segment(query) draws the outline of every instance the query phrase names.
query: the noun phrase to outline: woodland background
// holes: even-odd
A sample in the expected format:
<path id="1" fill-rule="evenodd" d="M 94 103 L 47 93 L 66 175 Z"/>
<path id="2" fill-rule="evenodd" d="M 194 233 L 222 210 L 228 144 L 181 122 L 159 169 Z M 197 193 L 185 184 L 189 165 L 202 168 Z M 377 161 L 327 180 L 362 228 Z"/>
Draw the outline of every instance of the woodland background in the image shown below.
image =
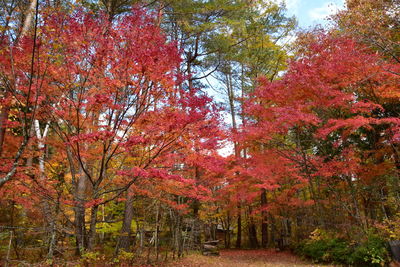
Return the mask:
<path id="1" fill-rule="evenodd" d="M 203 241 L 219 239 L 224 248 L 268 248 L 291 249 L 316 261 L 365 266 L 381 266 L 391 261 L 386 242 L 400 239 L 400 4 L 398 0 L 347 0 L 345 9 L 333 16 L 329 27 L 299 31 L 296 27 L 296 19 L 287 15 L 284 4 L 259 0 L 154 0 L 86 0 L 74 1 L 3 0 L 0 5 L 0 257 L 4 265 L 23 263 L 62 264 L 72 260 L 86 265 L 157 263 L 200 249 Z M 231 146 L 233 153 L 221 156 Z"/>

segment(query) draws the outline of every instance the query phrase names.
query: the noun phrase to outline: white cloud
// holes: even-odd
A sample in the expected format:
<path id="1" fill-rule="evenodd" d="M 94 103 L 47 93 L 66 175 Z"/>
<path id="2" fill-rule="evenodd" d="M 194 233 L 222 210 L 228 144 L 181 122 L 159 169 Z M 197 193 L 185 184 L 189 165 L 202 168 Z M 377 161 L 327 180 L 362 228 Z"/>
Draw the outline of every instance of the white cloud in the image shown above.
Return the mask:
<path id="1" fill-rule="evenodd" d="M 309 17 L 314 20 L 320 20 L 324 19 L 329 16 L 335 14 L 340 9 L 340 5 L 339 7 L 338 4 L 331 2 L 325 2 L 323 6 L 312 9 L 308 12 Z"/>

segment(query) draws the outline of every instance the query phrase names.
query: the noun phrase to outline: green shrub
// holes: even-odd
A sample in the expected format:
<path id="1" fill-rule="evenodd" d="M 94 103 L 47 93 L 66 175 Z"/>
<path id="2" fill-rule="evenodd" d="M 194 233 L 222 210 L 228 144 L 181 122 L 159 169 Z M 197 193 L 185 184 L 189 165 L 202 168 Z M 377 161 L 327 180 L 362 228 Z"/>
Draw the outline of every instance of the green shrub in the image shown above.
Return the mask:
<path id="1" fill-rule="evenodd" d="M 336 238 L 336 239 L 307 240 L 301 244 L 299 250 L 300 254 L 309 258 L 310 258 L 316 262 L 330 262 L 343 263 L 348 264 L 347 260 L 350 253 L 351 255 L 351 249 L 347 242 L 344 240 Z"/>
<path id="2" fill-rule="evenodd" d="M 370 267 L 379 266 L 383 266 L 389 262 L 389 256 L 387 248 L 384 241 L 376 235 L 369 235 L 366 240 L 366 241 L 359 244 L 353 244 L 346 240 L 339 238 L 319 238 L 315 239 L 312 235 L 311 238 L 301 243 L 297 248 L 297 253 L 311 259 L 316 262 L 332 262 L 355 266 L 372 266 Z"/>
<path id="3" fill-rule="evenodd" d="M 373 235 L 369 236 L 367 241 L 354 248 L 354 250 L 350 258 L 350 264 L 357 266 L 383 266 L 389 262 L 389 256 L 387 248 L 384 241 L 380 238 L 376 236 Z"/>
<path id="4" fill-rule="evenodd" d="M 351 254 L 352 250 L 352 249 L 350 245 L 347 241 L 339 239 L 335 239 L 337 240 L 332 240 L 332 245 L 328 253 L 332 256 L 331 257 L 330 261 L 340 263 L 348 264 L 349 262 L 349 254 Z"/>

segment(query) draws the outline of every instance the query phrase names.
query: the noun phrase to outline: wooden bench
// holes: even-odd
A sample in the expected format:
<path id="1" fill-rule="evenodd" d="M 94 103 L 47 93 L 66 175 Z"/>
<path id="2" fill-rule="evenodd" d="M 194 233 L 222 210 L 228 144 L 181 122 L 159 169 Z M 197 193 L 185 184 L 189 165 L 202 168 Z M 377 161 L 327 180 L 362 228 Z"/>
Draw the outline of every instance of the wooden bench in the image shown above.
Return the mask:
<path id="1" fill-rule="evenodd" d="M 210 240 L 212 241 L 207 241 L 203 243 L 202 242 L 201 252 L 202 250 L 202 255 L 207 256 L 218 256 L 220 255 L 218 246 L 219 240 Z"/>

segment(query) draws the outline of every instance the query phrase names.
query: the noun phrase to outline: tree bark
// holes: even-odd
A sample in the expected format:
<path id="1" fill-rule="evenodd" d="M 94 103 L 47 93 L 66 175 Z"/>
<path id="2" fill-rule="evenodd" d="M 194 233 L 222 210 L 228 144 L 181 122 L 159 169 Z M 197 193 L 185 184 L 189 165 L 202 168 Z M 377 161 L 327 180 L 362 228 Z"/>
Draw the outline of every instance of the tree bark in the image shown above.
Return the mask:
<path id="1" fill-rule="evenodd" d="M 155 246 L 156 262 L 158 262 L 159 254 L 159 239 L 160 221 L 160 203 L 157 204 L 156 217 L 156 221 L 155 238 Z"/>
<path id="2" fill-rule="evenodd" d="M 193 232 L 193 236 L 194 246 L 197 248 L 195 249 L 200 249 L 201 244 L 200 227 L 200 220 L 199 215 L 200 203 L 198 199 L 193 199 L 193 218 L 194 220 L 192 234 Z M 198 166 L 195 167 L 195 172 L 196 184 L 198 185 L 200 178 L 201 174 Z"/>
<path id="3" fill-rule="evenodd" d="M 77 252 L 76 250 L 77 255 L 80 255 L 81 251 L 87 248 L 87 236 L 85 224 L 85 193 L 87 185 L 86 176 L 81 168 L 80 169 L 77 179 L 78 179 L 75 190 L 75 209 L 74 207 L 75 213 L 75 228 L 76 242 Z"/>
<path id="4" fill-rule="evenodd" d="M 264 210 L 262 210 L 262 214 L 261 235 L 261 246 L 262 248 L 266 248 L 268 245 L 268 221 L 267 212 Z M 267 203 L 267 197 L 266 190 L 264 189 L 262 189 L 261 198 L 261 208 L 264 209 Z"/>
<path id="5" fill-rule="evenodd" d="M 134 200 L 134 196 L 128 192 L 127 195 L 127 199 L 125 203 L 123 222 L 120 235 L 118 241 L 116 249 L 116 254 L 118 254 L 120 249 L 127 251 L 129 250 L 131 243 L 131 226 L 133 218 L 134 213 L 133 204 Z"/>
<path id="6" fill-rule="evenodd" d="M 6 127 L 9 111 L 9 106 L 5 106 L 3 107 L 2 107 L 0 115 L 0 158 L 2 155 L 3 147 L 5 136 L 6 131 Z"/>
<path id="7" fill-rule="evenodd" d="M 96 227 L 97 221 L 98 205 L 96 205 L 91 208 L 91 210 L 90 227 L 88 235 L 88 248 L 89 250 L 93 250 L 95 246 L 96 240 Z"/>
<path id="8" fill-rule="evenodd" d="M 248 208 L 248 227 L 249 243 L 249 247 L 252 248 L 258 248 L 259 246 L 257 236 L 257 231 L 253 216 L 251 213 L 252 213 L 252 209 L 250 205 Z"/>
<path id="9" fill-rule="evenodd" d="M 241 243 L 242 231 L 242 227 L 241 210 L 241 206 L 239 202 L 237 205 L 237 223 L 237 233 L 236 244 L 236 248 L 241 248 Z"/>

